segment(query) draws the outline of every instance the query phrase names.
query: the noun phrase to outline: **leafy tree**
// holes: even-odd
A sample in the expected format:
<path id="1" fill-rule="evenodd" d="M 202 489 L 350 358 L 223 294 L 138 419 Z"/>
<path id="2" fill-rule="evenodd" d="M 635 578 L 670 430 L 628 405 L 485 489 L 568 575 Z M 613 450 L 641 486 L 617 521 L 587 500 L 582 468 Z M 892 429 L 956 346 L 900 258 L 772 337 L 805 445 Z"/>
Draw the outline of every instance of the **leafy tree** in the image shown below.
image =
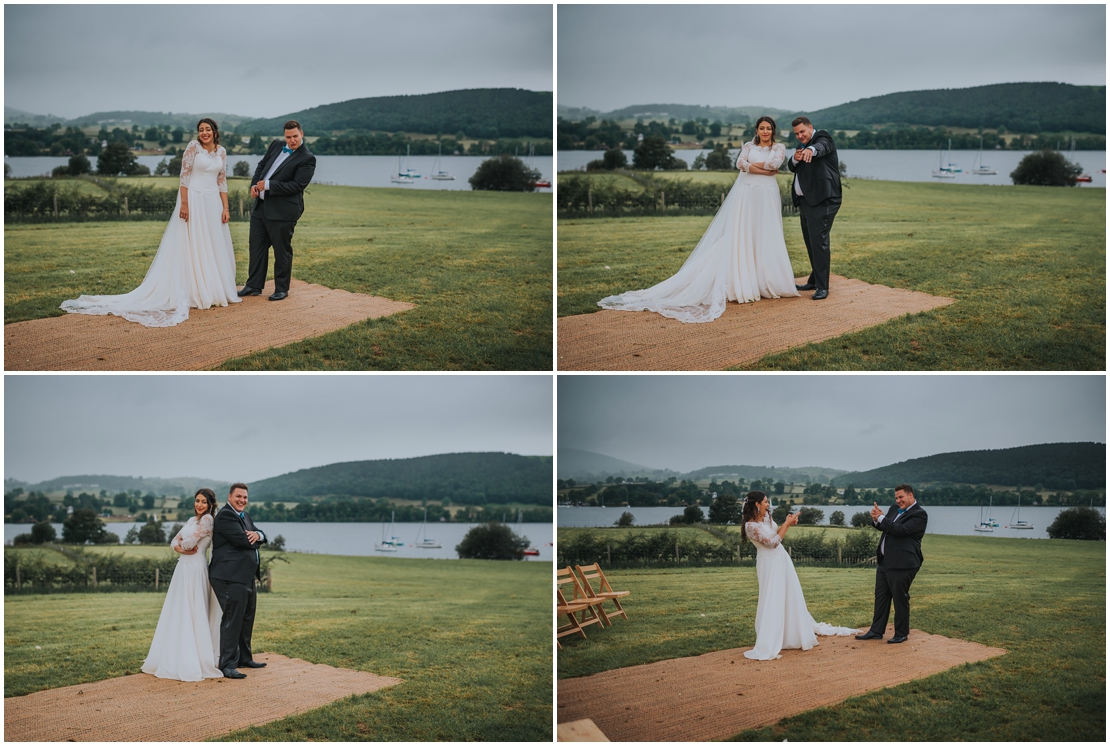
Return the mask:
<path id="1" fill-rule="evenodd" d="M 739 525 L 742 521 L 742 505 L 734 494 L 718 494 L 718 496 L 709 507 L 708 514 L 708 522 L 714 524 L 724 524 L 733 523 Z"/>
<path id="2" fill-rule="evenodd" d="M 161 138 L 161 134 L 157 127 L 151 127 L 146 130 L 144 134 L 143 139 L 149 141 L 156 141 Z"/>
<path id="3" fill-rule="evenodd" d="M 604 153 L 603 158 L 606 170 L 613 170 L 619 168 L 623 168 L 627 166 L 627 157 L 621 148 L 618 147 L 609 149 Z"/>
<path id="4" fill-rule="evenodd" d="M 246 161 L 237 161 L 233 168 L 233 175 L 237 177 L 251 177 L 250 164 Z"/>
<path id="5" fill-rule="evenodd" d="M 54 541 L 56 537 L 56 532 L 52 525 L 46 521 L 33 524 L 30 535 L 32 544 L 41 544 Z"/>
<path id="6" fill-rule="evenodd" d="M 92 508 L 78 508 L 63 522 L 63 541 L 68 544 L 82 544 L 91 543 L 95 544 L 118 543 L 120 539 L 115 534 L 106 530 L 105 525 Z"/>
<path id="7" fill-rule="evenodd" d="M 705 162 L 707 170 L 730 170 L 735 166 L 724 144 L 719 144 L 714 147 L 712 151 L 706 157 Z"/>
<path id="8" fill-rule="evenodd" d="M 128 496 L 124 493 L 117 493 L 113 498 L 112 504 L 116 507 L 126 507 L 128 504 Z"/>
<path id="9" fill-rule="evenodd" d="M 791 511 L 792 506 L 788 503 L 784 502 L 778 505 L 772 512 L 772 520 L 777 524 L 781 525 L 787 516 Z"/>
<path id="10" fill-rule="evenodd" d="M 268 542 L 268 548 L 273 551 L 285 551 L 285 540 L 283 536 L 279 534 L 274 537 L 274 539 Z"/>
<path id="11" fill-rule="evenodd" d="M 154 508 L 155 496 L 149 493 L 142 497 L 142 505 L 145 509 L 149 510 Z"/>
<path id="12" fill-rule="evenodd" d="M 139 543 L 144 545 L 159 544 L 167 544 L 167 539 L 165 531 L 161 523 L 156 521 L 152 515 L 148 519 L 146 524 L 138 531 L 138 539 Z"/>
<path id="13" fill-rule="evenodd" d="M 67 171 L 69 175 L 76 176 L 89 173 L 91 172 L 91 165 L 89 159 L 83 155 L 75 155 L 70 157 Z"/>
<path id="14" fill-rule="evenodd" d="M 798 525 L 817 525 L 822 519 L 824 514 L 819 508 L 803 507 L 798 513 Z"/>
<path id="15" fill-rule="evenodd" d="M 185 131 L 182 127 L 178 126 L 172 132 L 172 142 L 179 143 L 183 142 Z"/>
<path id="16" fill-rule="evenodd" d="M 133 173 L 138 165 L 135 154 L 125 142 L 121 141 L 110 142 L 107 147 L 103 149 L 98 157 L 98 173 L 102 176 L 114 176 Z"/>
<path id="17" fill-rule="evenodd" d="M 780 495 L 785 493 L 786 484 L 780 480 L 774 484 L 774 493 Z"/>
<path id="18" fill-rule="evenodd" d="M 648 136 L 634 148 L 633 163 L 634 168 L 646 170 L 684 170 L 688 167 L 685 162 L 674 156 L 674 152 L 665 139 L 660 136 Z"/>
<path id="19" fill-rule="evenodd" d="M 9 163 L 4 163 L 4 178 L 10 178 L 12 173 L 12 169 Z"/>
<path id="20" fill-rule="evenodd" d="M 525 549 L 530 545 L 528 540 L 515 534 L 507 525 L 497 522 L 489 522 L 470 529 L 456 548 L 459 558 L 466 559 L 522 560 Z"/>
<path id="21" fill-rule="evenodd" d="M 632 513 L 625 511 L 615 523 L 616 526 L 625 527 L 631 527 L 634 523 L 634 517 Z"/>
<path id="22" fill-rule="evenodd" d="M 139 530 L 136 526 L 132 526 L 128 531 L 122 541 L 125 544 L 132 545 L 137 543 Z"/>
<path id="23" fill-rule="evenodd" d="M 829 524 L 837 526 L 845 526 L 845 514 L 841 511 L 837 510 L 832 513 L 829 518 Z"/>
<path id="24" fill-rule="evenodd" d="M 1098 510 L 1085 506 L 1078 506 L 1061 511 L 1046 530 L 1051 539 L 1096 540 L 1105 540 L 1106 524 L 1105 518 Z"/>
<path id="25" fill-rule="evenodd" d="M 851 525 L 856 528 L 869 526 L 872 525 L 871 517 L 869 512 L 856 512 L 851 519 Z"/>
<path id="26" fill-rule="evenodd" d="M 685 508 L 683 512 L 683 523 L 690 524 L 699 523 L 704 521 L 704 513 L 697 505 L 690 505 Z"/>
<path id="27" fill-rule="evenodd" d="M 1083 170 L 1080 166 L 1069 161 L 1060 152 L 1049 150 L 1043 150 L 1026 155 L 1010 175 L 1014 185 L 1064 186 L 1075 186 Z"/>
<path id="28" fill-rule="evenodd" d="M 500 155 L 484 160 L 469 180 L 472 189 L 477 190 L 530 192 L 535 190 L 535 182 L 539 180 L 541 175 L 539 171 L 530 168 L 518 157 L 507 155 Z"/>

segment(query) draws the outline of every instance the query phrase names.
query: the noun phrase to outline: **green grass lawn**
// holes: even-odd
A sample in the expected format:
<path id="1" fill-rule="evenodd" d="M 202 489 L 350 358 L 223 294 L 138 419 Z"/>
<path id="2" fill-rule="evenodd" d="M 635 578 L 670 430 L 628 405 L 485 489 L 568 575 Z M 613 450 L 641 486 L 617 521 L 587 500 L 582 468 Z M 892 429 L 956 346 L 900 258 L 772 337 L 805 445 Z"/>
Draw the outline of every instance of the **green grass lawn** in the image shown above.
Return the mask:
<path id="1" fill-rule="evenodd" d="M 306 194 L 306 211 L 294 235 L 294 278 L 331 287 L 415 303 L 418 308 L 386 318 L 367 321 L 311 339 L 226 361 L 224 370 L 552 370 L 552 203 L 550 194 L 382 189 L 313 185 Z M 61 315 L 60 302 L 80 295 L 126 293 L 143 281 L 166 225 L 159 221 L 5 225 L 5 323 Z M 231 223 L 240 285 L 246 280 L 249 222 Z M 174 179 L 137 179 L 170 187 Z"/>
<path id="2" fill-rule="evenodd" d="M 928 535 L 923 542 L 924 564 L 912 587 L 911 627 L 928 632 L 1009 650 L 1004 656 L 849 699 L 840 704 L 787 718 L 774 726 L 737 733 L 734 740 L 844 741 L 967 740 L 1016 741 L 1105 741 L 1105 543 Z M 589 628 L 588 639 L 565 638 L 558 654 L 558 677 L 575 677 L 628 666 L 753 645 L 758 590 L 754 567 L 695 569 L 615 570 L 607 575 L 614 588 L 633 591 L 624 604 L 630 618 L 605 629 Z M 867 627 L 871 620 L 875 570 L 799 567 L 797 571 L 813 618 L 838 625 Z"/>
<path id="3" fill-rule="evenodd" d="M 985 186 L 850 180 L 832 234 L 832 272 L 854 279 L 955 298 L 956 304 L 921 314 L 899 318 L 862 331 L 767 356 L 745 369 L 765 370 L 1105 370 L 1105 190 Z M 558 227 L 558 314 L 563 316 L 597 311 L 596 301 L 608 295 L 648 287 L 676 273 L 713 218 L 692 217 L 560 219 Z M 784 218 L 784 232 L 795 275 L 807 275 L 810 269 L 797 218 Z M 733 179 L 731 174 L 696 174 L 700 179 Z"/>
<path id="4" fill-rule="evenodd" d="M 310 712 L 231 734 L 226 740 L 550 741 L 551 737 L 551 566 L 547 563 L 458 561 L 288 554 L 289 564 L 275 564 L 273 593 L 260 595 L 253 644 L 256 652 L 273 652 L 314 662 L 401 678 L 405 683 L 379 692 L 347 698 Z M 165 595 L 156 593 L 106 593 L 5 597 L 5 697 L 137 673 L 147 653 Z M 157 557 L 171 551 L 165 547 L 118 547 L 102 550 Z M 135 703 L 136 711 L 148 711 L 154 704 Z"/>

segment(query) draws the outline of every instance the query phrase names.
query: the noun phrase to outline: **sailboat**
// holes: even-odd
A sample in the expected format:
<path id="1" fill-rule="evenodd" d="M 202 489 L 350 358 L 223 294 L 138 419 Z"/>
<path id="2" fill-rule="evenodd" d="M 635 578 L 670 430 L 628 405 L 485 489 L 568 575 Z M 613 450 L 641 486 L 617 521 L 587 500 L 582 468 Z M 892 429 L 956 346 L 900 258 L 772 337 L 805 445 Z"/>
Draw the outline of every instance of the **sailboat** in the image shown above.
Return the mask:
<path id="1" fill-rule="evenodd" d="M 984 521 L 982 509 L 981 507 L 980 522 L 973 528 L 977 532 L 993 532 L 994 528 L 991 523 L 991 519 L 989 518 L 990 510 L 989 507 L 987 512 L 988 518 Z M 992 498 L 991 500 L 991 506 L 992 504 Z"/>
<path id="2" fill-rule="evenodd" d="M 406 153 L 404 157 L 399 156 L 398 172 L 391 176 L 391 183 L 408 184 L 412 184 L 420 175 L 412 170 L 408 165 L 410 145 L 406 145 Z"/>
<path id="3" fill-rule="evenodd" d="M 455 179 L 454 175 L 440 169 L 442 150 L 442 142 L 439 145 L 439 153 L 438 153 L 429 178 L 436 180 L 453 180 Z"/>
<path id="4" fill-rule="evenodd" d="M 526 164 L 528 169 L 534 170 L 534 160 L 535 156 L 534 151 L 534 145 L 529 142 L 529 151 L 528 160 Z M 534 186 L 538 188 L 551 188 L 551 181 L 542 178 L 535 182 Z"/>
<path id="5" fill-rule="evenodd" d="M 1011 519 L 1011 524 L 1006 528 L 1015 529 L 1025 529 L 1030 530 L 1034 528 L 1034 526 L 1026 521 L 1020 520 L 1020 491 L 1018 497 L 1018 504 L 1014 514 Z"/>
<path id="6" fill-rule="evenodd" d="M 959 169 L 954 168 L 955 164 L 951 163 L 945 165 L 944 160 L 944 150 L 942 150 L 938 164 L 938 170 L 933 171 L 932 176 L 935 178 L 955 178 L 955 174 L 960 172 Z M 948 146 L 949 154 L 951 147 L 951 140 L 949 137 Z"/>
<path id="7" fill-rule="evenodd" d="M 388 552 L 398 552 L 398 547 L 403 546 L 403 542 L 398 539 L 398 537 L 392 536 L 394 519 L 394 512 L 391 511 L 391 517 L 389 534 L 389 538 L 386 537 L 385 523 L 382 524 L 382 536 L 381 541 L 374 546 L 375 551 Z"/>
<path id="8" fill-rule="evenodd" d="M 992 168 L 983 164 L 982 161 L 982 155 L 983 151 L 982 147 L 983 137 L 981 134 L 980 141 L 980 147 L 976 162 L 980 165 L 976 166 L 973 164 L 971 171 L 972 174 L 983 175 L 995 175 L 997 172 Z"/>
<path id="9" fill-rule="evenodd" d="M 417 540 L 415 544 L 416 548 L 424 548 L 428 549 L 433 548 L 441 548 L 441 544 L 426 537 L 426 518 L 427 510 L 425 506 L 424 511 L 424 519 L 420 531 L 417 536 Z M 421 533 L 423 533 L 423 538 L 421 538 Z"/>
<path id="10" fill-rule="evenodd" d="M 520 508 L 518 508 L 518 513 L 516 525 L 518 535 L 523 535 L 523 527 L 522 512 Z M 539 549 L 529 547 L 522 552 L 526 556 L 539 556 Z"/>

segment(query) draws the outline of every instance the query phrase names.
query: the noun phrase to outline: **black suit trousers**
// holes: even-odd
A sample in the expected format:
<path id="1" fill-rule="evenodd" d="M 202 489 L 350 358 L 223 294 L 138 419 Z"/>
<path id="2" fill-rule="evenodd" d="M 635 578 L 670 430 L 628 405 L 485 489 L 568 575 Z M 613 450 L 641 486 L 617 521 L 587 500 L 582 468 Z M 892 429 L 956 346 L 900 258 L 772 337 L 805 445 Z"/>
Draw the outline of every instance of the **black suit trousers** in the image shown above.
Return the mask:
<path id="1" fill-rule="evenodd" d="M 838 198 L 831 198 L 811 207 L 802 197 L 799 202 L 800 219 L 802 232 L 812 269 L 808 282 L 818 289 L 828 290 L 830 270 L 830 231 L 842 201 Z"/>
<path id="2" fill-rule="evenodd" d="M 920 568 L 900 569 L 889 569 L 880 561 L 877 568 L 876 578 L 874 615 L 870 631 L 880 635 L 885 634 L 892 602 L 894 607 L 895 615 L 894 627 L 896 636 L 903 637 L 908 635 L 910 629 L 909 616 L 910 587 L 917 573 Z"/>
<path id="3" fill-rule="evenodd" d="M 220 630 L 220 653 L 218 669 L 237 668 L 240 664 L 252 661 L 251 642 L 256 606 L 256 596 L 254 584 L 248 585 L 212 578 L 210 583 L 223 612 Z"/>
<path id="4" fill-rule="evenodd" d="M 265 284 L 268 267 L 270 248 L 274 250 L 274 267 L 275 291 L 288 293 L 290 283 L 293 252 L 291 242 L 297 221 L 274 221 L 266 219 L 259 214 L 262 210 L 254 210 L 251 215 L 249 237 L 249 258 L 248 277 L 244 286 L 262 291 Z"/>

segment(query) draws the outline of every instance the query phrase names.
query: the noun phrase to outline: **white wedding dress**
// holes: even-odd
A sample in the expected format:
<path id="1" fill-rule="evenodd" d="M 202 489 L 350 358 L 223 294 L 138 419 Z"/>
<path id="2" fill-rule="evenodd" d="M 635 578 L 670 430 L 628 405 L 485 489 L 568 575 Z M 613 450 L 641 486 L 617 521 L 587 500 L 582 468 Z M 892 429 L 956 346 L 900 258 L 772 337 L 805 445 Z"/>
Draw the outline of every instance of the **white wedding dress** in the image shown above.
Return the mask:
<path id="1" fill-rule="evenodd" d="M 170 583 L 148 655 L 141 670 L 156 677 L 184 681 L 200 681 L 207 678 L 223 678 L 218 666 L 222 611 L 209 583 L 206 551 L 212 542 L 213 516 L 205 515 L 199 520 L 191 518 L 172 541 L 185 549 L 197 548 L 196 554 L 180 555 Z"/>
<path id="2" fill-rule="evenodd" d="M 75 300 L 65 300 L 59 307 L 67 312 L 97 315 L 112 314 L 148 327 L 166 327 L 178 325 L 188 319 L 190 308 L 204 309 L 241 302 L 237 295 L 235 258 L 228 224 L 222 222 L 223 203 L 220 194 L 227 191 L 226 174 L 226 152 L 222 146 L 210 154 L 193 139 L 183 153 L 180 184 L 188 189 L 189 216 L 187 221 L 180 218 L 181 199 L 180 193 L 157 252 L 141 285 L 131 292 L 121 295 L 82 296 Z"/>
<path id="3" fill-rule="evenodd" d="M 743 652 L 746 658 L 758 660 L 771 660 L 779 658 L 781 649 L 796 649 L 809 650 L 818 644 L 816 636 L 846 636 L 858 634 L 859 630 L 815 622 L 808 611 L 798 577 L 789 554 L 781 544 L 776 525 L 768 513 L 762 522 L 747 522 L 744 527 L 746 534 L 757 548 L 756 568 L 759 587 L 759 596 L 756 614 L 756 644 L 752 650 Z"/>
<path id="4" fill-rule="evenodd" d="M 750 163 L 765 163 L 769 169 L 778 169 L 785 157 L 785 147 L 779 142 L 767 149 L 748 143 L 744 144 L 736 165 L 741 171 L 719 210 L 686 262 L 675 275 L 652 287 L 602 299 L 597 305 L 608 310 L 652 311 L 685 323 L 710 322 L 723 315 L 727 301 L 752 302 L 760 299 L 799 295 L 784 239 L 780 192 L 775 176 L 746 173 Z"/>

